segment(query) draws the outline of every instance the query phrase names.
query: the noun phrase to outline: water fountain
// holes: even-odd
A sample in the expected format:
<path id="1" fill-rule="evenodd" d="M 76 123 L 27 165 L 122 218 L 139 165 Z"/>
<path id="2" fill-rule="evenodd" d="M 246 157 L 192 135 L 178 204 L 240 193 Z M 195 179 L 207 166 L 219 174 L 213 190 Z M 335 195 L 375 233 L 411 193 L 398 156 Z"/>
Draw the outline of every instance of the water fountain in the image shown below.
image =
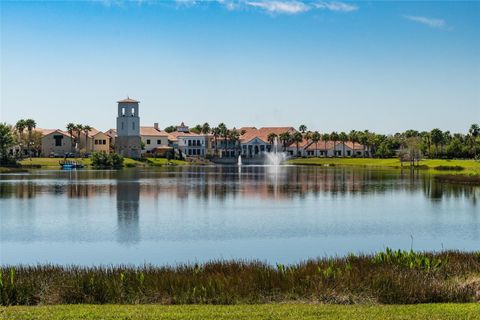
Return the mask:
<path id="1" fill-rule="evenodd" d="M 237 165 L 239 166 L 242 166 L 242 158 L 240 154 L 238 157 Z"/>
<path id="2" fill-rule="evenodd" d="M 286 153 L 282 152 L 278 152 L 278 139 L 276 136 L 273 143 L 273 149 L 271 152 L 267 152 L 266 155 L 266 159 L 265 164 L 271 166 L 278 166 L 282 164 L 287 158 L 287 157 Z"/>

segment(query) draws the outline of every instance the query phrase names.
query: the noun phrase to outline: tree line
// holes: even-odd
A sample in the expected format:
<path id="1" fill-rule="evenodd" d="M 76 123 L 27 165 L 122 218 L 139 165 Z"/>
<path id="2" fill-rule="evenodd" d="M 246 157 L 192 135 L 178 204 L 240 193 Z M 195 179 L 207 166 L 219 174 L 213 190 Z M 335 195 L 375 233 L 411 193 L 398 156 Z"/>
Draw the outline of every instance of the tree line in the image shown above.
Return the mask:
<path id="1" fill-rule="evenodd" d="M 342 147 L 345 148 L 345 142 L 350 141 L 355 149 L 355 144 L 362 145 L 367 156 L 382 158 L 395 157 L 402 154 L 414 155 L 415 158 L 423 157 L 428 158 L 463 158 L 478 159 L 480 154 L 480 126 L 476 123 L 471 125 L 466 133 L 453 133 L 436 128 L 429 131 L 419 131 L 410 129 L 403 132 L 387 135 L 364 130 L 362 131 L 352 130 L 348 133 L 335 131 L 328 133 L 321 133 L 317 131 L 309 131 L 305 125 L 299 126 L 298 130 L 291 132 L 284 132 L 278 135 L 274 133 L 268 134 L 268 141 L 272 146 L 277 140 L 285 151 L 288 146 L 295 145 L 298 154 L 300 143 L 307 141 L 313 143 L 316 149 L 321 147 L 326 148 L 328 140 L 334 143 L 334 149 L 338 143 L 342 143 Z M 15 158 L 10 149 L 15 145 L 21 151 L 15 157 L 38 156 L 41 151 L 41 132 L 35 131 L 36 121 L 32 119 L 20 119 L 14 126 L 4 123 L 0 123 L 0 159 L 3 166 L 9 163 Z M 222 152 L 237 151 L 240 145 L 240 137 L 246 132 L 235 128 L 229 129 L 223 122 L 213 128 L 206 122 L 202 125 L 197 125 L 189 131 L 200 134 L 209 134 L 213 135 L 215 154 Z M 86 146 L 92 126 L 68 123 L 65 128 L 72 137 L 72 149 L 80 153 L 79 146 L 81 133 L 85 134 Z M 164 131 L 171 132 L 176 131 L 176 126 L 169 126 Z"/>

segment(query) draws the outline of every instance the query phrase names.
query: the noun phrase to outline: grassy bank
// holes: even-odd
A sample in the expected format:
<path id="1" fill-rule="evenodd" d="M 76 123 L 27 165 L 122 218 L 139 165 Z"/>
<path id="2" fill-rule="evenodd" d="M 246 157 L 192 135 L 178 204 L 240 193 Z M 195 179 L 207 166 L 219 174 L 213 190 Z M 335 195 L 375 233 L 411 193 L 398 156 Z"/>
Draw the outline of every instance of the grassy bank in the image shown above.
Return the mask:
<path id="1" fill-rule="evenodd" d="M 24 320 L 33 319 L 39 320 L 74 319 L 184 319 L 212 320 L 243 319 L 247 320 L 266 319 L 337 319 L 344 320 L 367 319 L 371 320 L 382 319 L 402 320 L 429 319 L 480 319 L 480 304 L 433 304 L 393 306 L 377 305 L 348 305 L 289 304 L 238 305 L 232 306 L 192 305 L 171 306 L 147 305 L 67 305 L 32 307 L 14 307 L 0 308 L 0 318 L 5 319 L 20 319 Z"/>
<path id="2" fill-rule="evenodd" d="M 169 166 L 174 165 L 172 166 L 179 165 L 185 165 L 189 163 L 183 160 L 169 160 L 165 158 L 147 158 L 146 160 L 149 165 L 154 166 Z"/>
<path id="3" fill-rule="evenodd" d="M 348 166 L 374 168 L 402 168 L 402 165 L 399 159 L 395 158 L 384 159 L 370 158 L 300 158 L 289 160 L 288 163 L 302 165 L 317 165 Z M 480 175 L 480 161 L 470 160 L 458 160 L 436 159 L 426 159 L 420 161 L 419 165 L 421 169 L 425 169 L 435 173 L 455 173 Z M 409 164 L 404 162 L 403 168 L 408 168 Z"/>
<path id="4" fill-rule="evenodd" d="M 136 167 L 155 166 L 178 165 L 184 165 L 188 163 L 186 161 L 176 160 L 169 160 L 161 158 L 149 158 L 145 161 L 139 161 L 129 158 L 124 158 L 124 167 Z M 26 168 L 33 167 L 31 168 L 59 169 L 59 162 L 64 160 L 61 158 L 32 158 L 30 159 L 25 159 L 20 161 L 20 164 Z M 81 158 L 75 159 L 70 157 L 69 160 L 82 162 L 84 165 L 89 166 L 91 165 L 91 159 L 87 158 Z"/>
<path id="5" fill-rule="evenodd" d="M 3 266 L 1 270 L 0 305 L 70 304 L 149 304 L 153 303 L 170 304 L 244 304 L 299 301 L 343 304 L 364 303 L 399 304 L 445 302 L 465 302 L 480 301 L 480 253 L 463 253 L 457 252 L 425 253 L 404 252 L 388 250 L 374 255 L 351 256 L 340 258 L 325 258 L 287 266 L 281 265 L 273 266 L 258 262 L 230 261 L 211 262 L 201 265 L 182 265 L 174 267 L 159 267 L 151 266 L 135 267 L 119 266 L 97 267 L 53 266 L 48 265 L 28 266 Z"/>

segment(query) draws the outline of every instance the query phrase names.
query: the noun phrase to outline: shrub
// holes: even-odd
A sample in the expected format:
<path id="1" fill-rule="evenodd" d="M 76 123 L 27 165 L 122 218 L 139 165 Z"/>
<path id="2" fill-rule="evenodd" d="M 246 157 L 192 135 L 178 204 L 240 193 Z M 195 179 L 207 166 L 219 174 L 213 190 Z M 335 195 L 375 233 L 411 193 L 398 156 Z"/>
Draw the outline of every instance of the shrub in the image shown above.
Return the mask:
<path id="1" fill-rule="evenodd" d="M 94 152 L 91 156 L 92 166 L 96 168 L 119 168 L 123 167 L 123 164 L 124 160 L 122 156 L 116 153 Z"/>

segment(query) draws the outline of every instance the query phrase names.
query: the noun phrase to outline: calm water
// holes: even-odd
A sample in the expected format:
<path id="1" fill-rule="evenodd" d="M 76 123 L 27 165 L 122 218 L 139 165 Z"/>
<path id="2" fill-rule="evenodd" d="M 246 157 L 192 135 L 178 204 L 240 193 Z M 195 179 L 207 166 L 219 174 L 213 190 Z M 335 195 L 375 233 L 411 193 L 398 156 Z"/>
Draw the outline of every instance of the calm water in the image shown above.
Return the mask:
<path id="1" fill-rule="evenodd" d="M 290 166 L 276 171 L 266 167 L 208 167 L 195 167 L 152 170 L 127 169 L 122 171 L 40 171 L 29 174 L 0 175 L 0 259 L 2 264 L 32 263 L 91 264 L 132 263 L 172 264 L 223 258 L 259 259 L 263 261 L 288 263 L 301 261 L 311 257 L 381 250 L 387 246 L 408 249 L 412 246 L 417 250 L 436 250 L 447 249 L 478 250 L 480 246 L 480 188 L 436 183 L 430 176 L 405 172 Z"/>

